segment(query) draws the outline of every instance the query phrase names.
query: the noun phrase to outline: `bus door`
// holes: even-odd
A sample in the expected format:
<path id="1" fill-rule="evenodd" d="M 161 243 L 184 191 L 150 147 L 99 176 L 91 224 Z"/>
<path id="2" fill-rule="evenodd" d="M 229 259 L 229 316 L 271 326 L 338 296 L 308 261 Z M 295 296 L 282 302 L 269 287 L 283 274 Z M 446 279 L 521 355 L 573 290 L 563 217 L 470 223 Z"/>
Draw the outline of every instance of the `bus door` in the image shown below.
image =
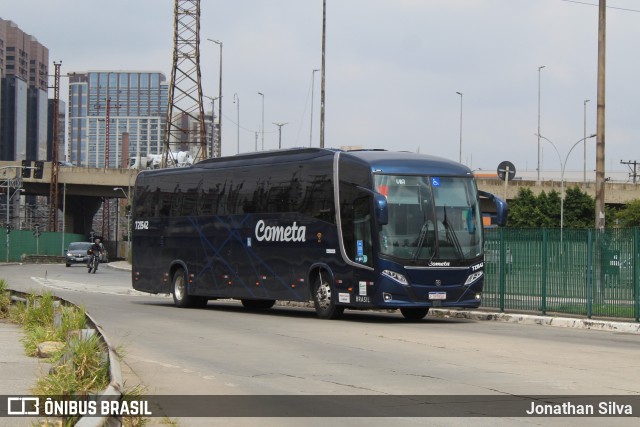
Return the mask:
<path id="1" fill-rule="evenodd" d="M 372 237 L 373 217 L 373 197 L 369 192 L 355 186 L 341 183 L 340 194 L 341 200 L 340 209 L 342 232 L 345 254 L 350 264 L 359 268 L 352 269 L 352 284 L 354 298 L 350 301 L 354 303 L 366 304 L 373 302 L 374 286 L 374 250 Z"/>

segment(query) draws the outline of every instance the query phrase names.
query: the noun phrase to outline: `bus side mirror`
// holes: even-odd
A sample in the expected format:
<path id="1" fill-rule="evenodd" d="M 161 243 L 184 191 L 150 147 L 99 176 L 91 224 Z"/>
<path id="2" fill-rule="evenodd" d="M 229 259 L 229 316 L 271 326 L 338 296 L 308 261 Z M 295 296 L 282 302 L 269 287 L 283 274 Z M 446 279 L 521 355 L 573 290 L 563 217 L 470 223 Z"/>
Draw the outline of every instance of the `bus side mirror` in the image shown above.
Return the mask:
<path id="1" fill-rule="evenodd" d="M 488 214 L 492 219 L 492 224 L 500 226 L 505 226 L 507 221 L 508 213 L 508 206 L 506 202 L 500 198 L 490 193 L 482 191 L 479 191 L 478 194 L 482 197 L 487 199 L 491 202 L 491 207 L 492 209 L 486 212 L 485 212 L 483 208 L 483 215 Z"/>
<path id="2" fill-rule="evenodd" d="M 388 213 L 387 198 L 383 195 L 379 193 L 374 193 L 374 199 L 375 213 L 376 219 L 379 225 L 384 225 L 388 224 Z"/>

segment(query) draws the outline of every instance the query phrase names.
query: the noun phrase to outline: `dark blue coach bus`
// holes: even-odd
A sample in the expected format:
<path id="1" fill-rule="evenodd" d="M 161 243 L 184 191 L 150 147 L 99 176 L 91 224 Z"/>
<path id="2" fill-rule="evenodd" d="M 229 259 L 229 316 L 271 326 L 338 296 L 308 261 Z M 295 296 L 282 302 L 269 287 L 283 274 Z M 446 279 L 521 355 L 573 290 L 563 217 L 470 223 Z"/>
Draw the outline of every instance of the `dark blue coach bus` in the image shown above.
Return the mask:
<path id="1" fill-rule="evenodd" d="M 137 176 L 133 209 L 133 288 L 150 293 L 171 293 L 177 307 L 205 306 L 209 300 L 224 298 L 239 299 L 246 308 L 254 310 L 269 309 L 278 300 L 307 302 L 312 300 L 319 318 L 338 318 L 345 309 L 399 309 L 407 319 L 422 319 L 431 307 L 478 307 L 481 302 L 483 283 L 483 232 L 479 193 L 471 171 L 463 165 L 440 158 L 412 153 L 377 150 L 348 151 L 309 148 L 275 151 L 204 160 L 190 167 L 143 171 Z M 502 200 L 485 193 L 484 202 L 490 206 L 496 223 L 503 226 L 508 209 Z"/>

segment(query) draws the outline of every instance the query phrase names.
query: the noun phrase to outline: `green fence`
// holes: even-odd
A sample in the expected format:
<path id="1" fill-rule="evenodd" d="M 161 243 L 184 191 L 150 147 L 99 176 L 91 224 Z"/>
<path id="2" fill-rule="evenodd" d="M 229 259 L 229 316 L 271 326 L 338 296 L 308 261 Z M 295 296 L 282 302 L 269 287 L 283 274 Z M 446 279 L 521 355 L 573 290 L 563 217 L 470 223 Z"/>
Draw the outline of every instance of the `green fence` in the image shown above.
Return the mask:
<path id="1" fill-rule="evenodd" d="M 63 255 L 63 250 L 67 248 L 68 244 L 75 241 L 88 241 L 86 236 L 81 234 L 48 232 L 43 232 L 37 238 L 31 230 L 15 230 L 8 234 L 0 233 L 0 239 L 5 239 L 0 245 L 0 262 L 9 261 L 14 262 L 21 260 L 22 255 L 53 255 L 58 256 Z M 9 255 L 7 258 L 7 242 L 9 247 Z"/>
<path id="2" fill-rule="evenodd" d="M 493 228 L 485 230 L 485 281 L 482 306 L 504 310 L 566 313 L 585 316 L 626 318 L 640 320 L 639 261 L 639 228 L 597 230 L 589 229 L 503 229 Z"/>

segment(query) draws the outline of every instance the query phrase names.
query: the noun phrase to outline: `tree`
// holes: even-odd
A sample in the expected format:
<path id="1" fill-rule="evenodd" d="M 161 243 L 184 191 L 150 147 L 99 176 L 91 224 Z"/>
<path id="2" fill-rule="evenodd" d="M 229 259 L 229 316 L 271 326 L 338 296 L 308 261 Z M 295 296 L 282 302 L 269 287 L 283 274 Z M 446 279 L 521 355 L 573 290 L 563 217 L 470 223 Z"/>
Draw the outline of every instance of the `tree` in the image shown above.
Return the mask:
<path id="1" fill-rule="evenodd" d="M 617 217 L 619 221 L 619 225 L 622 227 L 631 227 L 640 226 L 640 199 L 635 199 L 630 202 L 622 209 L 617 213 Z"/>
<path id="2" fill-rule="evenodd" d="M 575 186 L 566 190 L 564 205 L 564 226 L 571 228 L 593 228 L 595 225 L 595 202 L 593 198 L 586 193 L 580 190 L 578 186 Z"/>
<path id="3" fill-rule="evenodd" d="M 539 227 L 543 219 L 543 215 L 540 211 L 536 197 L 529 188 L 519 187 L 518 194 L 509 204 L 509 208 L 507 224 L 508 227 L 519 228 L 530 228 Z"/>
<path id="4" fill-rule="evenodd" d="M 538 196 L 537 200 L 540 211 L 542 214 L 542 219 L 538 227 L 553 228 L 560 227 L 560 216 L 561 207 L 560 209 L 561 202 L 560 193 L 554 190 L 553 190 L 547 195 L 544 191 Z"/>
<path id="5" fill-rule="evenodd" d="M 554 189 L 547 194 L 543 191 L 536 197 L 530 188 L 519 188 L 518 194 L 509 204 L 508 226 L 516 228 L 559 228 L 561 224 L 561 194 Z M 575 186 L 566 190 L 564 203 L 563 226 L 570 228 L 594 227 L 595 203 L 593 198 Z M 640 219 L 640 207 L 639 207 L 638 215 Z"/>

